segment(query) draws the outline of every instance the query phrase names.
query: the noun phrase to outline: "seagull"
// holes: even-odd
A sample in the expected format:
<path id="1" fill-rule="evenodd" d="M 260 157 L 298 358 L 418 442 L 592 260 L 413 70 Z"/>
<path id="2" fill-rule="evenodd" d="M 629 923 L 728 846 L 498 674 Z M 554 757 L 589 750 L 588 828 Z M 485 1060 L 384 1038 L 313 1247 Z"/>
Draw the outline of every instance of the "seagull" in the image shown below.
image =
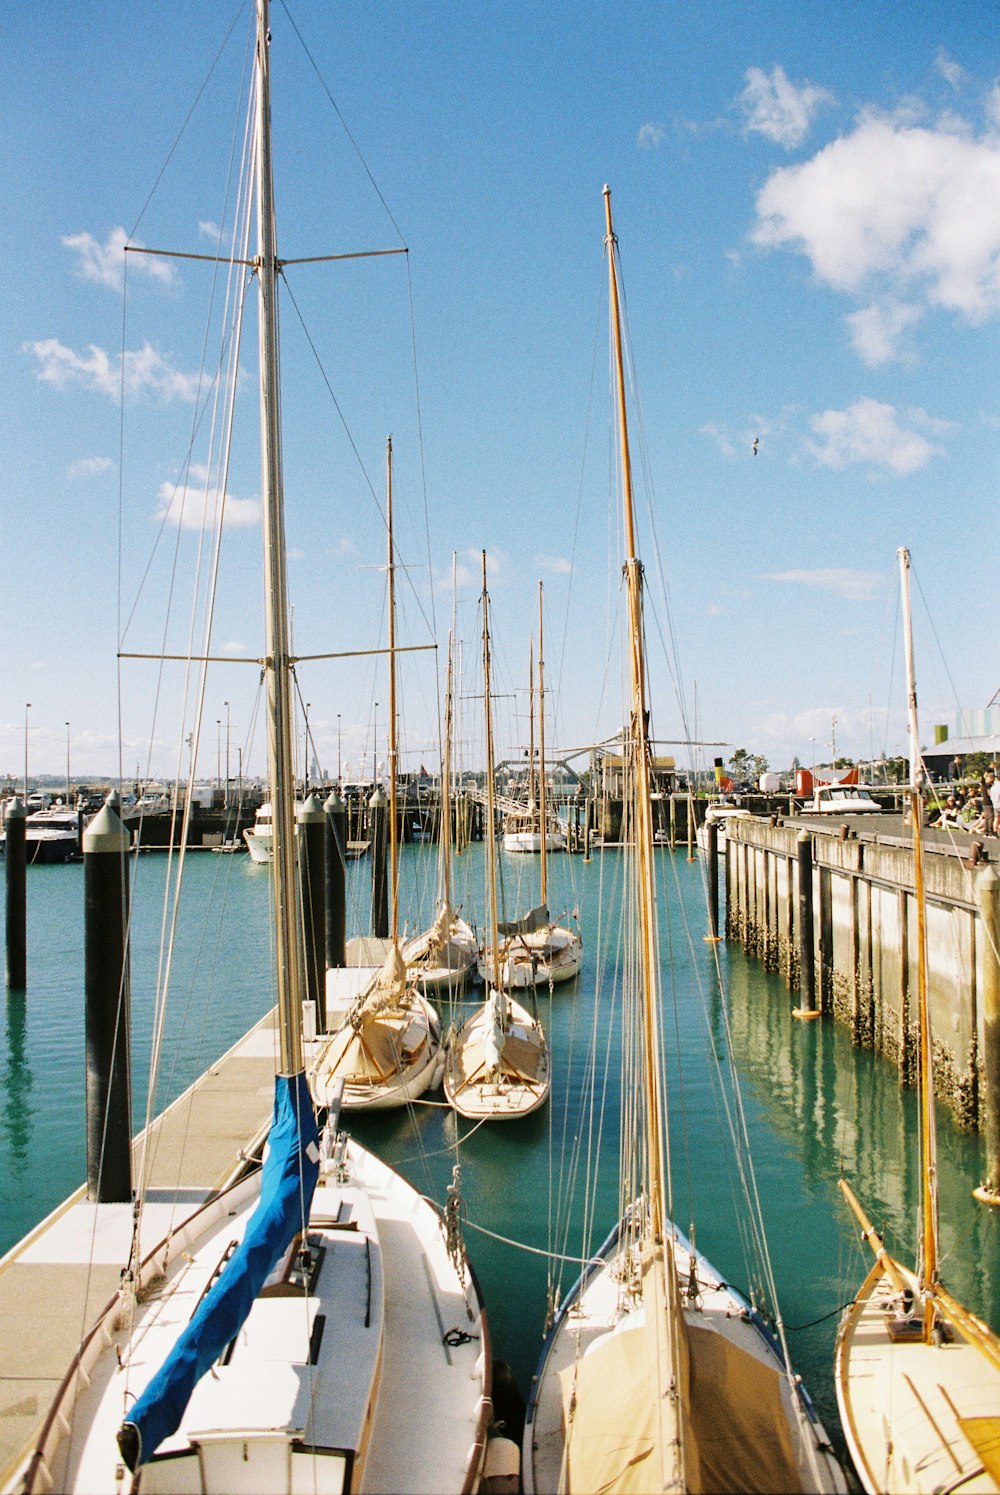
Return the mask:
<path id="1" fill-rule="evenodd" d="M 759 443 L 759 436 L 755 436 L 754 440 L 752 444 L 752 449 L 753 455 L 757 455 Z"/>

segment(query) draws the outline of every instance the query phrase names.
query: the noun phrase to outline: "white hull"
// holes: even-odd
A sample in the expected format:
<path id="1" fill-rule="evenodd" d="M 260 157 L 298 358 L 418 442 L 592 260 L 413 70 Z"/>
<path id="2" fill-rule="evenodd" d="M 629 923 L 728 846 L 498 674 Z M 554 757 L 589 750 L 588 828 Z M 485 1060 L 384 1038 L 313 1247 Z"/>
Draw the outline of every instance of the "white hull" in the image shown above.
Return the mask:
<path id="1" fill-rule="evenodd" d="M 244 840 L 252 862 L 258 865 L 270 865 L 272 858 L 272 838 L 269 830 L 266 834 L 248 828 L 243 831 Z"/>
<path id="2" fill-rule="evenodd" d="M 504 832 L 502 845 L 506 853 L 540 854 L 542 847 L 541 832 Z M 566 836 L 549 832 L 546 838 L 546 852 L 566 852 Z"/>
<path id="3" fill-rule="evenodd" d="M 316 1188 L 307 1235 L 310 1249 L 323 1252 L 312 1280 L 295 1284 L 297 1237 L 232 1344 L 192 1395 L 180 1427 L 141 1470 L 141 1495 L 190 1491 L 213 1495 L 253 1490 L 289 1495 L 302 1491 L 476 1490 L 485 1444 L 491 1378 L 488 1327 L 472 1274 L 461 1281 L 449 1257 L 439 1215 L 408 1183 L 344 1137 Z M 27 1492 L 132 1492 L 138 1483 L 123 1473 L 115 1436 L 126 1404 L 143 1390 L 190 1317 L 230 1243 L 240 1239 L 259 1195 L 259 1172 L 200 1210 L 146 1260 L 141 1279 L 156 1286 L 140 1293 L 131 1345 L 118 1295 L 84 1344 L 57 1398 L 23 1488 Z M 474 1336 L 469 1343 L 442 1346 L 441 1323 Z"/>
<path id="4" fill-rule="evenodd" d="M 431 1004 L 420 994 L 412 991 L 404 1008 L 388 1008 L 369 1020 L 360 1034 L 347 1022 L 330 1040 L 306 1074 L 315 1103 L 320 1106 L 330 1104 L 343 1085 L 341 1107 L 345 1110 L 387 1110 L 404 1106 L 440 1083 L 443 1060 L 440 1018 Z"/>
<path id="5" fill-rule="evenodd" d="M 892 1337 L 888 1325 L 899 1317 L 899 1295 L 876 1263 L 845 1316 L 837 1341 L 836 1387 L 843 1432 L 859 1477 L 868 1492 L 906 1491 L 916 1495 L 930 1495 L 933 1491 L 997 1492 L 998 1486 L 969 1437 L 979 1425 L 992 1442 L 1000 1403 L 1000 1367 L 956 1334 L 950 1343 L 924 1345 L 922 1338 Z M 913 1273 L 898 1267 L 914 1294 L 919 1286 Z"/>
<path id="6" fill-rule="evenodd" d="M 466 920 L 456 917 L 449 922 L 443 946 L 436 941 L 436 925 L 407 943 L 402 952 L 407 970 L 407 979 L 416 984 L 425 995 L 435 998 L 456 998 L 461 996 L 475 967 L 478 954 L 478 942 Z"/>
<path id="7" fill-rule="evenodd" d="M 502 946 L 498 975 L 501 985 L 507 990 L 525 990 L 559 984 L 571 980 L 578 974 L 582 961 L 582 942 L 577 932 L 558 926 L 551 926 L 540 931 L 514 937 Z M 479 955 L 478 970 L 480 978 L 485 981 L 494 979 L 492 952 L 488 948 Z"/>
<path id="8" fill-rule="evenodd" d="M 594 1474 L 578 1444 L 576 1459 L 571 1445 L 567 1478 L 565 1406 L 572 1396 L 573 1418 L 602 1417 L 604 1401 L 614 1397 L 615 1388 L 606 1382 L 595 1409 L 576 1379 L 589 1354 L 617 1344 L 626 1365 L 633 1364 L 643 1337 L 638 1332 L 630 1352 L 626 1336 L 644 1328 L 646 1311 L 641 1300 L 625 1289 L 634 1272 L 622 1249 L 622 1225 L 616 1228 L 565 1299 L 544 1345 L 527 1413 L 522 1456 L 522 1478 L 525 1495 L 592 1491 Z M 778 1346 L 765 1322 L 690 1244 L 680 1232 L 672 1233 L 673 1248 L 688 1333 L 721 1336 L 733 1361 L 731 1370 L 742 1362 L 743 1372 L 727 1383 L 705 1384 L 699 1371 L 692 1373 L 692 1384 L 701 1390 L 703 1420 L 708 1424 L 727 1420 L 726 1393 L 739 1392 L 752 1379 L 770 1386 L 770 1402 L 779 1401 L 787 1422 L 787 1437 L 798 1463 L 786 1490 L 846 1492 L 845 1479 L 805 1393 L 790 1386 Z M 726 1485 L 703 1469 L 701 1489 L 770 1489 L 769 1482 L 743 1483 L 738 1477 Z M 626 1487 L 635 1490 L 659 1490 L 655 1451 L 648 1454 L 647 1474 Z M 754 1409 L 750 1394 L 739 1413 L 750 1424 L 744 1431 L 752 1440 Z M 692 1259 L 696 1262 L 697 1308 L 688 1295 Z M 742 1442 L 751 1464 L 759 1458 L 752 1442 Z M 620 1426 L 610 1429 L 612 1439 L 628 1432 Z M 633 1405 L 627 1411 L 638 1419 L 644 1409 Z"/>
<path id="9" fill-rule="evenodd" d="M 503 1120 L 523 1117 L 538 1109 L 548 1100 L 551 1080 L 548 1046 L 540 1025 L 520 1004 L 507 997 L 509 1017 L 507 1038 L 502 1047 L 499 1065 L 493 1064 L 490 1046 L 495 1029 L 489 1001 L 477 1010 L 450 1039 L 446 1056 L 443 1081 L 446 1098 L 458 1114 L 473 1120 Z"/>

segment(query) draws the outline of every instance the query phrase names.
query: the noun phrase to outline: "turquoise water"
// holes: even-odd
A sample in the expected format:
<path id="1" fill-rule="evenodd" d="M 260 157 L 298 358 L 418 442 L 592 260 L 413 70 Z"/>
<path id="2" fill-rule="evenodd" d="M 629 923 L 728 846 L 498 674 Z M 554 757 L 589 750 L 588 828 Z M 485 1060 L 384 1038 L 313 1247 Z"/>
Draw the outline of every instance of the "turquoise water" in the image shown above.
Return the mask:
<path id="1" fill-rule="evenodd" d="M 746 1214 L 713 1072 L 731 1040 L 773 1266 L 793 1357 L 831 1431 L 836 1421 L 831 1366 L 837 1315 L 868 1265 L 836 1185 L 841 1168 L 903 1259 L 913 1260 L 915 1104 L 889 1064 L 852 1046 L 846 1032 L 831 1022 L 800 1024 L 790 1018 L 791 994 L 735 947 L 719 947 L 730 1012 L 729 1038 L 707 943 L 700 867 L 681 851 L 660 853 L 666 1017 L 674 1214 L 683 1229 L 695 1222 L 698 1245 L 733 1283 L 749 1292 L 761 1282 L 744 1247 Z M 469 1250 L 486 1297 L 496 1355 L 508 1361 L 526 1392 L 540 1345 L 550 1279 L 567 1288 L 577 1268 L 549 1262 L 552 1253 L 579 1258 L 584 1240 L 596 1246 L 618 1218 L 619 1027 L 614 982 L 605 981 L 595 1002 L 595 973 L 602 944 L 614 941 L 618 853 L 609 851 L 586 866 L 579 857 L 553 857 L 549 901 L 554 913 L 579 907 L 587 963 L 579 981 L 538 999 L 553 1051 L 553 1095 L 547 1111 L 519 1123 L 472 1128 L 437 1103 L 354 1123 L 358 1137 L 440 1202 L 459 1160 Z M 0 1048 L 0 1251 L 4 1251 L 79 1184 L 85 1173 L 84 1108 L 82 866 L 29 868 L 28 992 L 7 994 Z M 240 856 L 197 854 L 189 859 L 158 1106 L 165 1105 L 272 1005 L 267 873 Z M 938 1121 L 944 1278 L 969 1307 L 1000 1329 L 1000 1220 L 970 1197 L 984 1169 L 982 1140 L 958 1133 L 943 1112 Z M 136 1123 L 143 1119 L 166 857 L 140 857 L 134 894 L 132 953 Z M 401 911 L 411 930 L 428 914 L 434 897 L 433 848 L 407 847 L 402 858 Z M 536 901 L 537 861 L 505 859 L 506 904 L 511 915 Z M 482 848 L 472 847 L 458 863 L 456 895 L 468 917 L 483 907 Z M 349 869 L 349 928 L 362 929 L 368 920 L 370 866 L 360 862 Z M 596 1081 L 589 1055 L 600 1055 Z"/>

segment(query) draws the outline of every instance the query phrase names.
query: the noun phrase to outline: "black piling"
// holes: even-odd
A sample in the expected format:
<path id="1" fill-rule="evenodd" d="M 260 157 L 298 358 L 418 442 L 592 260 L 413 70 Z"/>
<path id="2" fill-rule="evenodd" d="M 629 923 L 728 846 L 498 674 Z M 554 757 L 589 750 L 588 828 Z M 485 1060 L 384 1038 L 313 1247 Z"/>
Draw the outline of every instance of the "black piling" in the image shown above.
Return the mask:
<path id="1" fill-rule="evenodd" d="M 327 820 L 325 833 L 326 843 L 326 962 L 328 968 L 343 968 L 346 964 L 346 884 L 345 880 L 346 824 L 346 806 L 337 791 L 333 789 L 324 804 Z"/>
<path id="2" fill-rule="evenodd" d="M 128 933 L 129 881 L 129 835 L 117 813 L 117 795 L 113 795 L 84 832 L 86 1106 L 88 1199 L 101 1203 L 121 1203 L 131 1201 L 131 1134 L 130 1011 Z"/>
<path id="3" fill-rule="evenodd" d="M 20 798 L 16 797 L 8 804 L 5 819 L 6 903 L 6 985 L 8 989 L 26 991 L 26 810 Z"/>
<path id="4" fill-rule="evenodd" d="M 326 835 L 327 817 L 323 807 L 315 794 L 310 794 L 305 803 L 298 807 L 296 816 L 304 933 L 304 956 L 306 983 L 306 999 L 314 1004 L 315 1032 L 326 1032 L 325 978 L 326 966 L 325 912 L 326 904 Z"/>
<path id="5" fill-rule="evenodd" d="M 800 1003 L 794 1015 L 806 1018 L 819 1016 L 816 1005 L 813 903 L 813 848 L 811 834 L 803 829 L 797 837 L 798 885 L 797 891 L 798 911 L 798 944 Z"/>
<path id="6" fill-rule="evenodd" d="M 388 799 L 379 785 L 369 799 L 369 829 L 372 863 L 371 931 L 373 936 L 383 938 L 389 936 L 388 844 Z"/>

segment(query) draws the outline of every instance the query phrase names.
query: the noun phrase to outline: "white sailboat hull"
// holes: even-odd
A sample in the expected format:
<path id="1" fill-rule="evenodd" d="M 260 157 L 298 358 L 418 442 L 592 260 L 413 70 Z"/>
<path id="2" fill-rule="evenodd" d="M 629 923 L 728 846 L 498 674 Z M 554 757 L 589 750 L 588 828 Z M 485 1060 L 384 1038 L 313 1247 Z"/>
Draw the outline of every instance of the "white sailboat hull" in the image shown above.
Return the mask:
<path id="1" fill-rule="evenodd" d="M 309 1069 L 307 1077 L 315 1103 L 320 1106 L 330 1104 L 343 1085 L 341 1109 L 364 1111 L 401 1108 L 440 1083 L 443 1064 L 441 1024 L 436 1011 L 426 997 L 411 991 L 405 1010 L 384 1012 L 377 1017 L 379 1050 L 387 1053 L 393 1066 L 391 1073 L 378 1073 L 378 1056 L 369 1068 L 373 1034 L 366 1050 L 363 1039 L 357 1038 L 348 1022 L 332 1038 Z"/>
<path id="2" fill-rule="evenodd" d="M 517 854 L 540 854 L 542 847 L 542 839 L 540 831 L 513 831 L 504 833 L 502 843 L 504 851 Z M 563 852 L 567 849 L 565 836 L 550 831 L 546 838 L 546 852 Z"/>
<path id="3" fill-rule="evenodd" d="M 558 926 L 551 926 L 542 930 L 514 937 L 503 947 L 499 968 L 500 981 L 506 990 L 526 990 L 570 981 L 578 974 L 582 961 L 582 942 L 577 932 Z M 494 961 L 489 949 L 479 955 L 478 970 L 481 980 L 492 980 Z"/>
<path id="4" fill-rule="evenodd" d="M 610 1235 L 566 1297 L 544 1345 L 526 1416 L 522 1458 L 522 1478 L 525 1495 L 593 1491 L 597 1476 L 581 1451 L 567 1455 L 567 1417 L 592 1423 L 596 1409 L 585 1401 L 577 1376 L 588 1355 L 607 1347 L 616 1337 L 627 1362 L 633 1360 L 643 1337 L 637 1334 L 632 1349 L 626 1354 L 626 1335 L 645 1326 L 645 1308 L 640 1298 L 625 1291 L 632 1271 L 624 1247 L 625 1218 Z M 788 1439 L 797 1456 L 783 1489 L 807 1491 L 846 1491 L 847 1485 L 823 1429 L 798 1383 L 789 1384 L 779 1348 L 765 1322 L 679 1232 L 668 1226 L 688 1331 L 722 1336 L 730 1362 L 742 1363 L 746 1373 L 732 1386 L 699 1384 L 700 1399 L 710 1418 L 727 1419 L 726 1392 L 740 1389 L 739 1381 L 754 1377 L 771 1383 L 785 1413 Z M 655 1450 L 633 1454 L 647 1472 L 625 1489 L 661 1490 L 660 1467 Z M 728 1485 L 714 1480 L 703 1488 L 771 1490 L 763 1449 L 759 1450 L 761 1483 L 748 1483 L 735 1476 Z M 692 1260 L 696 1263 L 697 1307 L 690 1301 L 689 1288 Z M 628 1430 L 618 1425 L 612 1441 L 627 1439 Z M 603 1400 L 613 1395 L 613 1387 L 605 1383 Z M 759 1455 L 749 1449 L 751 1463 Z"/>
<path id="5" fill-rule="evenodd" d="M 508 997 L 508 1033 L 501 1049 L 499 1064 L 493 1064 L 494 1022 L 489 1001 L 473 1013 L 449 1041 L 445 1062 L 443 1081 L 446 1097 L 458 1114 L 473 1120 L 515 1120 L 537 1110 L 548 1101 L 551 1081 L 548 1047 L 540 1025 L 519 1003 Z"/>
<path id="6" fill-rule="evenodd" d="M 936 1491 L 996 1492 L 999 1486 L 968 1435 L 978 1426 L 994 1439 L 1000 1407 L 1000 1368 L 956 1334 L 951 1342 L 925 1344 L 922 1338 L 893 1337 L 888 1328 L 898 1315 L 899 1295 L 877 1262 L 844 1317 L 838 1338 L 836 1360 L 836 1388 L 842 1427 L 858 1476 L 869 1493 L 903 1490 L 923 1495 Z M 915 1274 L 896 1264 L 915 1296 L 919 1287 Z"/>
<path id="7" fill-rule="evenodd" d="M 265 1490 L 278 1495 L 427 1489 L 472 1492 L 478 1487 L 489 1415 L 490 1361 L 488 1325 L 471 1271 L 461 1279 L 448 1254 L 440 1217 L 428 1202 L 371 1154 L 345 1138 L 319 1179 L 306 1239 L 323 1253 L 310 1283 L 295 1282 L 297 1237 L 227 1352 L 196 1387 L 179 1428 L 140 1471 L 142 1495 L 195 1491 L 216 1495 Z M 86 1339 L 61 1388 L 34 1456 L 16 1477 L 23 1492 L 130 1492 L 137 1485 L 122 1476 L 116 1436 L 126 1399 L 141 1392 L 187 1322 L 231 1242 L 239 1240 L 259 1195 L 259 1172 L 199 1210 L 145 1261 L 131 1344 L 119 1295 Z M 441 1324 L 474 1337 L 464 1343 L 442 1345 Z M 405 1354 L 383 1352 L 383 1342 L 397 1350 L 405 1341 Z"/>

